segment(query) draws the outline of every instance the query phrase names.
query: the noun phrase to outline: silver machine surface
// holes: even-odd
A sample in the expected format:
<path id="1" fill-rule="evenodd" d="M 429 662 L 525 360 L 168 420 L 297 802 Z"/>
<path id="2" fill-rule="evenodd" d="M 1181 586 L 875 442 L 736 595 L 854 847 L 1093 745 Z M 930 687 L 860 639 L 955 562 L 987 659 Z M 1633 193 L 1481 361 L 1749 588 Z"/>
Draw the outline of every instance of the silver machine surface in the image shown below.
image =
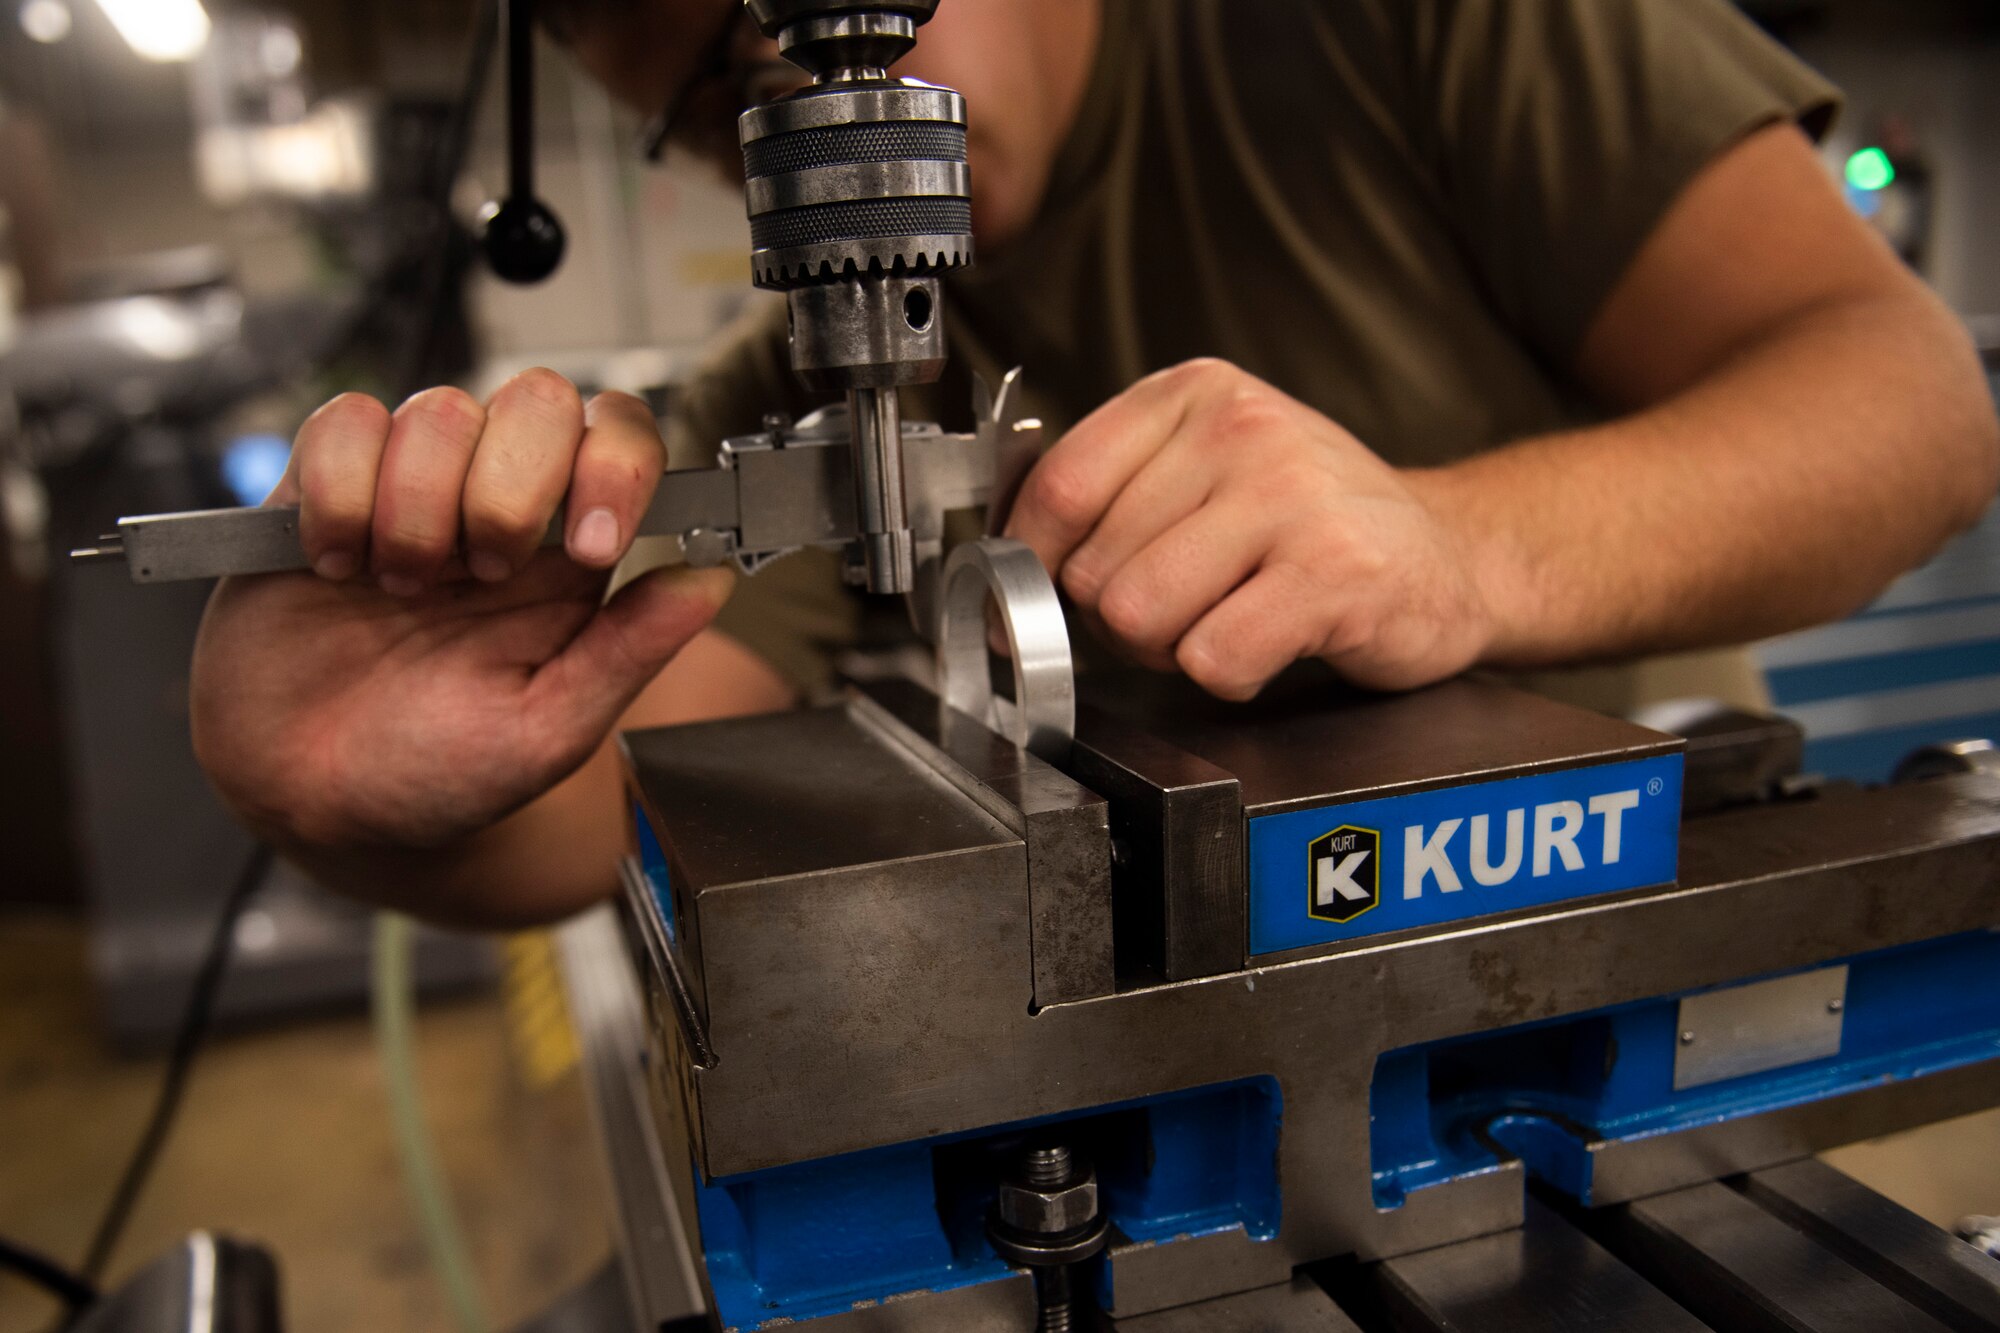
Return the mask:
<path id="1" fill-rule="evenodd" d="M 1057 593 L 1031 553 L 994 535 L 1040 443 L 1011 382 L 981 401 L 972 435 L 902 421 L 896 393 L 943 366 L 942 275 L 971 260 L 963 100 L 890 74 L 936 0 L 748 0 L 749 13 L 814 82 L 742 120 L 757 280 L 791 301 L 794 365 L 842 404 L 722 445 L 716 466 L 666 475 L 644 531 L 679 536 L 690 561 L 758 567 L 798 547 L 841 548 L 857 585 L 903 595 L 938 655 L 937 690 L 895 679 L 856 686 L 834 706 L 622 736 L 631 835 L 619 902 L 568 928 L 562 954 L 613 1189 L 627 1299 L 640 1330 L 1232 1333 L 2000 1329 L 2000 1263 L 1812 1160 L 1818 1150 L 2000 1103 L 2000 779 L 1971 747 L 1879 790 L 1811 783 L 1798 773 L 1799 731 L 1776 718 L 1712 719 L 1682 738 L 1474 679 L 1380 697 L 1304 671 L 1247 707 L 1077 677 Z M 275 509 L 130 518 L 84 558 L 124 559 L 141 582 L 300 569 L 296 513 Z M 985 508 L 987 537 L 946 549 L 951 514 Z M 1006 665 L 995 672 L 988 626 L 1004 631 Z"/>

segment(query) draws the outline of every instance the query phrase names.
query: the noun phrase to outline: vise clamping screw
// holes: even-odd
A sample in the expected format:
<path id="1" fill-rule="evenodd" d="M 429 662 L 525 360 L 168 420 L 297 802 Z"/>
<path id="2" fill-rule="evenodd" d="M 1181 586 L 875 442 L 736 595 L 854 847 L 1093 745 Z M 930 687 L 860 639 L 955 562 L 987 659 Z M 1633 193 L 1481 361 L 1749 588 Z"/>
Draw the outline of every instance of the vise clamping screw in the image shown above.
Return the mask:
<path id="1" fill-rule="evenodd" d="M 1008 1263 L 1028 1268 L 1034 1279 L 1038 1316 L 1037 1333 L 1070 1333 L 1075 1326 L 1075 1294 L 1072 1279 L 1073 1266 L 1100 1253 L 1108 1240 L 1109 1224 L 1101 1209 L 1096 1175 L 1088 1163 L 1074 1158 L 1068 1148 L 1061 1145 L 1026 1149 L 1012 1172 L 1002 1181 L 988 1228 L 988 1238 L 995 1251 Z"/>

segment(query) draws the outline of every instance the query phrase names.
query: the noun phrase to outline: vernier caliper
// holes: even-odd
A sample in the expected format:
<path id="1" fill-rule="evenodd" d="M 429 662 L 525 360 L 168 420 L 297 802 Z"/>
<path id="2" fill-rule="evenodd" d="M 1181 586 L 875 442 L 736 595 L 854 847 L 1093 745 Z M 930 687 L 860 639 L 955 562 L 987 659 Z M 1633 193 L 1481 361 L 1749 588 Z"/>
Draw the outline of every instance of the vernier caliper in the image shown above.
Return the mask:
<path id="1" fill-rule="evenodd" d="M 679 538 L 690 564 L 709 566 L 734 562 L 750 573 L 772 559 L 806 547 L 849 548 L 860 538 L 846 413 L 834 407 L 792 425 L 776 421 L 766 433 L 725 440 L 714 466 L 666 471 L 637 535 Z M 134 582 L 145 584 L 298 571 L 309 568 L 299 537 L 299 509 L 293 505 L 170 513 L 120 519 L 116 530 L 70 555 L 80 563 L 124 561 Z M 1040 422 L 1011 418 L 1016 378 L 1012 376 L 974 434 L 947 433 L 928 423 L 905 423 L 902 432 L 911 523 L 921 554 L 937 557 L 948 513 L 986 509 L 995 495 L 996 469 L 1005 470 L 1013 486 L 1039 449 Z M 544 540 L 547 546 L 561 545 L 563 526 L 559 517 Z"/>

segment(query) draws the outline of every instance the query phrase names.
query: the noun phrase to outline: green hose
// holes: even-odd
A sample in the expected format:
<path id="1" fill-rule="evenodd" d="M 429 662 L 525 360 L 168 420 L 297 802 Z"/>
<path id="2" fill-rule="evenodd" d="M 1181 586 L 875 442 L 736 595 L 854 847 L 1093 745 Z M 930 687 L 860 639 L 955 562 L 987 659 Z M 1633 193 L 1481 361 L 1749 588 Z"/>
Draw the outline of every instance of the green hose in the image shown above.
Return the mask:
<path id="1" fill-rule="evenodd" d="M 375 919 L 371 1014 L 387 1087 L 400 1164 L 430 1256 L 443 1284 L 459 1333 L 486 1333 L 488 1325 L 473 1271 L 449 1193 L 433 1151 L 416 1074 L 413 1015 L 412 924 L 407 918 L 383 911 Z"/>

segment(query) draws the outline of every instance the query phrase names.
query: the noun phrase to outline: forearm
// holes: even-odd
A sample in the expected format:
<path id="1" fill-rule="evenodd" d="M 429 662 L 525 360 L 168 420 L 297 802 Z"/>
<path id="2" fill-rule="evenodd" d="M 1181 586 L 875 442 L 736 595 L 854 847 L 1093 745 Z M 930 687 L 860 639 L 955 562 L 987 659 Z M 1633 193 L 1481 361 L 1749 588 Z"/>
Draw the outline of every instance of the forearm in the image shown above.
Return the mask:
<path id="1" fill-rule="evenodd" d="M 280 849 L 322 886 L 340 895 L 412 915 L 441 926 L 466 929 L 515 929 L 548 923 L 601 901 L 615 891 L 623 838 L 616 758 L 608 748 L 565 782 L 507 818 L 468 837 L 432 848 L 357 845 L 327 846 L 279 840 Z"/>
<path id="2" fill-rule="evenodd" d="M 575 772 L 521 810 L 472 835 L 437 848 L 287 845 L 282 848 L 317 880 L 337 893 L 414 914 L 437 924 L 470 928 L 511 928 L 545 923 L 584 909 L 616 891 L 618 861 L 626 848 L 622 769 L 614 734 Z M 780 710 L 794 705 L 794 693 L 766 663 L 723 634 L 708 631 L 690 642 L 628 710 L 617 729 L 623 731 Z"/>
<path id="3" fill-rule="evenodd" d="M 1892 295 L 1815 310 L 1766 335 L 1690 388 L 1643 412 L 1598 428 L 1523 442 L 1451 467 L 1410 476 L 1421 497 L 1464 541 L 1496 623 L 1488 665 L 1533 666 L 1599 661 L 1750 640 L 1832 619 L 1857 608 L 1983 513 L 1994 492 L 2000 437 L 1982 375 L 1962 330 L 1929 299 Z"/>

